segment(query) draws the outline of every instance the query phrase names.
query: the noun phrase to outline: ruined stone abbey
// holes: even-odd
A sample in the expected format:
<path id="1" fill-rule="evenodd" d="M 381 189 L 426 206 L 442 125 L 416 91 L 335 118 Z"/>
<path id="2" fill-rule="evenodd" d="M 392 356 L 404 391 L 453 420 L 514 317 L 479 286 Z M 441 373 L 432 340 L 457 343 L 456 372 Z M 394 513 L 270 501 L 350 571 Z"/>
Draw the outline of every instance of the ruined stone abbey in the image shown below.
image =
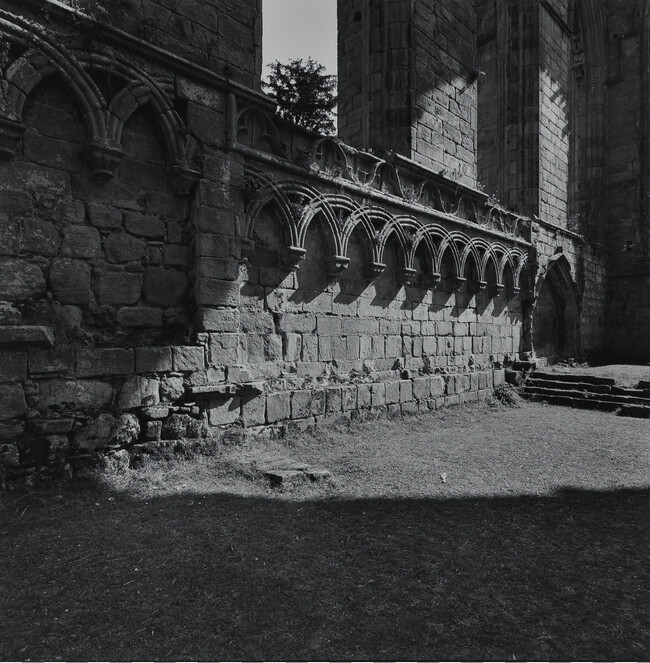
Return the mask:
<path id="1" fill-rule="evenodd" d="M 418 412 L 486 397 L 514 362 L 572 357 L 650 362 L 650 0 L 338 0 L 339 137 L 318 136 L 276 118 L 272 101 L 260 91 L 263 0 L 0 0 L 0 464 L 10 476 L 31 476 L 48 468 L 66 472 L 99 453 L 122 462 L 140 454 L 194 450 L 249 435 L 278 434 L 340 419 Z"/>

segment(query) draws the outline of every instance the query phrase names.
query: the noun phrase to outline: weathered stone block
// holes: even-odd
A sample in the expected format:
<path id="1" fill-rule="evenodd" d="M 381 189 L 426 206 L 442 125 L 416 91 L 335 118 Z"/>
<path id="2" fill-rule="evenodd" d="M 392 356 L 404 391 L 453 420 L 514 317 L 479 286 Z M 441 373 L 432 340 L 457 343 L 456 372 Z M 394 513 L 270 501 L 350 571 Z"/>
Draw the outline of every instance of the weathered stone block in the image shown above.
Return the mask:
<path id="1" fill-rule="evenodd" d="M 185 392 L 184 381 L 182 377 L 170 376 L 161 380 L 160 391 L 161 401 L 171 403 L 175 402 L 183 396 Z"/>
<path id="2" fill-rule="evenodd" d="M 311 396 L 311 407 L 310 414 L 316 416 L 325 414 L 326 410 L 326 393 L 325 389 L 315 389 L 310 392 Z"/>
<path id="3" fill-rule="evenodd" d="M 30 419 L 30 427 L 36 432 L 41 435 L 66 435 L 71 432 L 75 421 L 73 418 L 62 418 L 58 419 Z"/>
<path id="4" fill-rule="evenodd" d="M 505 369 L 498 369 L 493 371 L 493 384 L 495 387 L 500 385 L 505 382 Z"/>
<path id="5" fill-rule="evenodd" d="M 40 267 L 21 259 L 3 258 L 0 262 L 0 300 L 15 301 L 23 301 L 37 298 L 45 293 L 45 280 Z"/>
<path id="6" fill-rule="evenodd" d="M 358 384 L 357 387 L 357 405 L 358 409 L 369 409 L 372 405 L 372 393 L 370 384 Z"/>
<path id="7" fill-rule="evenodd" d="M 165 233 L 165 223 L 153 215 L 144 215 L 130 212 L 125 215 L 125 227 L 127 231 L 137 236 L 153 239 L 164 239 Z"/>
<path id="8" fill-rule="evenodd" d="M 162 327 L 163 319 L 162 309 L 150 307 L 135 307 L 133 308 L 120 308 L 117 314 L 117 323 L 125 327 Z"/>
<path id="9" fill-rule="evenodd" d="M 189 282 L 187 277 L 184 273 L 171 269 L 166 269 L 162 267 L 150 267 L 145 270 L 144 285 L 144 295 L 147 301 L 152 304 L 167 307 L 178 305 L 183 301 L 187 294 Z"/>
<path id="10" fill-rule="evenodd" d="M 80 349 L 77 355 L 77 366 L 76 373 L 78 377 L 85 377 L 119 375 L 127 375 L 132 373 L 134 369 L 134 355 L 133 350 L 129 349 L 112 348 L 110 349 Z"/>
<path id="11" fill-rule="evenodd" d="M 413 400 L 413 383 L 409 380 L 401 380 L 399 384 L 400 384 L 400 403 L 407 403 Z"/>
<path id="12" fill-rule="evenodd" d="M 326 373 L 327 365 L 321 362 L 311 361 L 306 362 L 297 362 L 296 367 L 297 375 L 301 377 L 317 378 L 322 376 Z"/>
<path id="13" fill-rule="evenodd" d="M 172 352 L 170 347 L 163 347 L 161 348 L 135 348 L 135 369 L 137 373 L 162 372 L 172 371 Z"/>
<path id="14" fill-rule="evenodd" d="M 187 269 L 192 266 L 193 256 L 190 247 L 185 246 L 178 244 L 169 244 L 164 247 L 163 254 L 163 260 L 165 265 Z"/>
<path id="15" fill-rule="evenodd" d="M 227 257 L 229 248 L 228 243 L 228 239 L 222 235 L 218 234 L 213 234 L 202 232 L 197 234 L 195 246 L 196 256 L 219 257 L 223 258 Z"/>
<path id="16" fill-rule="evenodd" d="M 240 398 L 233 398 L 217 403 L 208 409 L 210 426 L 218 426 L 234 423 L 240 417 L 241 407 Z"/>
<path id="17" fill-rule="evenodd" d="M 439 376 L 434 376 L 430 378 L 430 395 L 435 398 L 444 395 L 445 391 L 445 382 L 443 378 Z"/>
<path id="18" fill-rule="evenodd" d="M 386 405 L 386 388 L 384 383 L 375 383 L 371 385 L 371 407 L 375 408 L 378 407 L 382 407 Z"/>
<path id="19" fill-rule="evenodd" d="M 209 345 L 209 360 L 211 366 L 224 366 L 240 363 L 241 351 L 241 340 L 239 334 L 231 333 L 223 333 L 221 334 L 210 334 Z"/>
<path id="20" fill-rule="evenodd" d="M 4 214 L 0 213 L 0 255 L 7 255 L 14 256 L 20 253 L 23 243 L 23 238 L 20 229 L 20 225 L 15 221 L 11 220 Z"/>
<path id="21" fill-rule="evenodd" d="M 20 464 L 18 447 L 13 444 L 0 443 L 0 467 L 15 467 Z"/>
<path id="22" fill-rule="evenodd" d="M 312 415 L 311 400 L 311 390 L 303 390 L 301 391 L 295 391 L 291 393 L 291 418 L 294 419 L 304 418 Z"/>
<path id="23" fill-rule="evenodd" d="M 104 240 L 104 248 L 107 260 L 113 263 L 121 263 L 142 262 L 147 254 L 147 245 L 145 241 L 134 237 L 126 233 L 122 232 L 120 233 L 112 233 Z"/>
<path id="24" fill-rule="evenodd" d="M 199 257 L 197 260 L 197 272 L 201 278 L 218 279 L 228 281 L 233 281 L 237 279 L 239 272 L 239 264 L 235 261 L 231 259 L 207 257 Z"/>
<path id="25" fill-rule="evenodd" d="M 138 376 L 127 379 L 121 389 L 118 401 L 118 407 L 122 410 L 126 410 L 134 408 L 155 406 L 160 403 L 160 380 Z"/>
<path id="26" fill-rule="evenodd" d="M 139 275 L 135 273 L 111 271 L 100 268 L 95 272 L 94 286 L 93 288 L 98 302 L 104 304 L 134 304 L 139 300 L 141 292 L 141 284 Z"/>
<path id="27" fill-rule="evenodd" d="M 50 284 L 54 293 L 54 297 L 63 304 L 87 304 L 90 300 L 90 265 L 80 260 L 55 260 L 50 271 Z"/>
<path id="28" fill-rule="evenodd" d="M 265 424 L 266 420 L 266 396 L 263 394 L 253 398 L 243 400 L 242 405 L 242 416 L 246 427 L 261 425 Z"/>
<path id="29" fill-rule="evenodd" d="M 17 382 L 25 380 L 27 376 L 27 352 L 23 351 L 0 351 L 0 382 Z"/>
<path id="30" fill-rule="evenodd" d="M 16 325 L 20 324 L 22 317 L 20 311 L 13 304 L 5 303 L 0 303 L 0 325 Z"/>
<path id="31" fill-rule="evenodd" d="M 158 420 L 154 420 L 152 421 L 147 421 L 145 425 L 145 430 L 144 435 L 146 440 L 153 441 L 161 439 L 162 427 L 162 421 Z"/>
<path id="32" fill-rule="evenodd" d="M 236 282 L 205 278 L 201 278 L 196 287 L 196 297 L 198 305 L 207 306 L 222 306 L 235 308 L 239 306 L 240 296 L 240 285 Z"/>
<path id="33" fill-rule="evenodd" d="M 196 323 L 197 327 L 200 331 L 215 332 L 237 332 L 239 329 L 239 311 L 235 309 L 222 309 L 200 308 L 196 317 Z"/>
<path id="34" fill-rule="evenodd" d="M 187 438 L 194 439 L 201 437 L 203 427 L 200 420 L 186 414 L 174 414 L 162 423 L 161 435 L 163 439 L 175 439 L 175 440 Z"/>
<path id="35" fill-rule="evenodd" d="M 40 397 L 37 407 L 39 411 L 68 409 L 97 411 L 109 405 L 113 396 L 113 388 L 109 383 L 93 380 L 48 380 L 40 383 Z"/>
<path id="36" fill-rule="evenodd" d="M 374 357 L 372 344 L 373 338 L 370 336 L 360 336 L 359 355 L 359 359 L 370 359 Z"/>
<path id="37" fill-rule="evenodd" d="M 316 315 L 309 313 L 301 313 L 299 314 L 281 314 L 277 315 L 278 323 L 278 329 L 280 332 L 293 333 L 312 334 L 316 329 Z"/>
<path id="38" fill-rule="evenodd" d="M 300 334 L 288 333 L 283 336 L 283 352 L 284 360 L 289 362 L 298 361 L 301 359 L 302 349 L 302 338 Z"/>
<path id="39" fill-rule="evenodd" d="M 357 385 L 347 385 L 342 387 L 341 388 L 341 392 L 342 408 L 343 412 L 347 412 L 352 411 L 357 409 L 358 400 Z"/>
<path id="40" fill-rule="evenodd" d="M 24 390 L 20 384 L 14 385 L 0 385 L 0 421 L 4 421 L 25 416 L 28 410 Z"/>
<path id="41" fill-rule="evenodd" d="M 112 440 L 114 429 L 116 425 L 117 421 L 113 415 L 106 413 L 102 413 L 95 419 L 91 421 L 74 435 L 74 447 L 82 451 L 93 451 L 97 449 L 106 448 L 110 446 L 119 446 Z"/>
<path id="42" fill-rule="evenodd" d="M 396 404 L 400 402 L 400 382 L 396 381 L 392 382 L 386 382 L 386 403 L 390 405 L 391 404 Z"/>
<path id="43" fill-rule="evenodd" d="M 330 336 L 334 335 L 341 336 L 342 326 L 341 319 L 336 316 L 319 315 L 316 317 L 317 323 L 317 332 L 319 336 Z"/>
<path id="44" fill-rule="evenodd" d="M 437 322 L 436 324 L 437 336 L 448 336 L 452 334 L 452 322 Z"/>
<path id="45" fill-rule="evenodd" d="M 23 246 L 26 250 L 40 255 L 51 256 L 57 255 L 59 247 L 59 234 L 55 226 L 51 222 L 38 219 L 25 219 L 24 224 Z"/>
<path id="46" fill-rule="evenodd" d="M 430 387 L 429 378 L 423 377 L 421 378 L 415 378 L 412 382 L 412 391 L 413 397 L 417 400 L 425 400 L 429 398 L 430 394 Z"/>
<path id="47" fill-rule="evenodd" d="M 290 392 L 278 392 L 280 393 L 269 394 L 267 397 L 267 419 L 268 423 L 274 423 L 276 422 L 290 419 L 291 413 Z"/>
<path id="48" fill-rule="evenodd" d="M 391 335 L 386 337 L 385 342 L 385 356 L 388 358 L 396 358 L 402 356 L 402 337 L 395 335 Z"/>
<path id="49" fill-rule="evenodd" d="M 205 351 L 203 347 L 187 346 L 176 346 L 172 348 L 173 370 L 181 372 L 189 372 L 200 371 L 205 368 Z"/>
<path id="50" fill-rule="evenodd" d="M 122 224 L 122 212 L 112 207 L 105 207 L 94 205 L 88 205 L 88 217 L 91 224 L 97 228 L 106 229 L 113 229 L 120 228 Z"/>
<path id="51" fill-rule="evenodd" d="M 97 229 L 91 226 L 69 226 L 64 229 L 63 239 L 60 251 L 62 257 L 75 258 L 92 258 L 98 256 L 101 251 L 101 245 L 99 233 Z"/>

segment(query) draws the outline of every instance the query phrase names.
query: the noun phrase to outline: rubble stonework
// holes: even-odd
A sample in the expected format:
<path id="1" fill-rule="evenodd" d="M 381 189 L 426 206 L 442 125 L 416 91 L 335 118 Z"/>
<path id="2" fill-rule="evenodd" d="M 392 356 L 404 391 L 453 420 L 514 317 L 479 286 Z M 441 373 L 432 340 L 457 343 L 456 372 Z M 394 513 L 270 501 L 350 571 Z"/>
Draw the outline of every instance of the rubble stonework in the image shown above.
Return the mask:
<path id="1" fill-rule="evenodd" d="M 530 12 L 511 27 L 542 37 L 527 43 L 505 28 L 519 10 L 504 0 L 488 8 L 459 1 L 450 12 L 438 2 L 340 0 L 341 137 L 348 141 L 316 135 L 277 119 L 272 102 L 259 92 L 261 11 L 260 0 L 167 3 L 146 1 L 144 23 L 131 2 L 107 2 L 102 12 L 83 14 L 97 3 L 6 0 L 0 9 L 0 464 L 9 476 L 29 476 L 42 467 L 68 469 L 106 451 L 109 464 L 123 466 L 125 456 L 213 451 L 216 440 L 233 445 L 246 434 L 280 435 L 330 421 L 413 413 L 484 398 L 504 380 L 504 367 L 535 354 L 578 356 L 606 351 L 611 338 L 639 359 L 648 359 L 648 305 L 641 300 L 647 217 L 613 203 L 640 259 L 632 263 L 610 258 L 624 236 L 609 248 L 606 203 L 590 208 L 584 190 L 601 197 L 614 174 L 602 119 L 591 109 L 574 118 L 568 89 L 576 76 L 585 99 L 605 94 L 583 80 L 605 81 L 603 71 L 589 69 L 593 29 L 580 38 L 581 19 L 567 3 L 527 0 Z M 619 64 L 632 101 L 643 86 L 632 71 L 633 49 L 623 49 Z M 632 157 L 624 178 L 632 189 L 648 164 Z M 565 127 L 575 121 L 589 133 L 577 144 Z M 627 328 L 608 317 L 608 311 L 626 311 Z M 637 20 L 647 44 L 647 12 Z M 508 68 L 511 88 L 503 89 L 502 67 Z M 631 283 L 625 302 L 615 293 Z M 506 112 L 508 99 L 523 112 Z M 533 69 L 539 86 L 525 78 Z"/>

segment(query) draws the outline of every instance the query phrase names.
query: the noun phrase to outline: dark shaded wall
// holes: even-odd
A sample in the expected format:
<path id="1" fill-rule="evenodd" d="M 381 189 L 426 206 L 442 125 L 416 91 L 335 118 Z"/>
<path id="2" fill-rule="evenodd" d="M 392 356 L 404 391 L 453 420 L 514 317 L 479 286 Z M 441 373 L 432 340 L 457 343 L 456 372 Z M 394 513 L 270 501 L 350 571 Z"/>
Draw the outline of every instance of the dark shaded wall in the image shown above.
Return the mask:
<path id="1" fill-rule="evenodd" d="M 606 172 L 608 207 L 607 239 L 611 262 L 610 301 L 610 353 L 617 358 L 650 360 L 650 252 L 649 248 L 650 216 L 648 200 L 649 154 L 649 75 L 650 5 L 647 1 L 634 3 L 611 0 L 606 5 L 607 31 L 607 163 Z"/>
<path id="2" fill-rule="evenodd" d="M 430 0 L 414 3 L 391 0 L 352 0 L 339 3 L 338 23 L 339 33 L 339 136 L 357 148 L 394 150 L 424 166 L 470 185 L 476 184 L 476 73 L 473 52 L 474 9 L 472 1 L 441 3 Z"/>
<path id="3" fill-rule="evenodd" d="M 101 24 L 118 28 L 152 45 L 251 88 L 259 89 L 262 69 L 262 0 L 183 0 L 179 1 L 155 0 L 62 0 L 62 4 L 75 8 L 98 20 Z M 49 10 L 46 5 L 38 0 L 28 0 L 24 3 L 10 0 L 3 4 L 18 11 L 26 6 L 36 10 L 36 14 L 47 21 Z M 91 38 L 97 35 L 97 28 L 80 19 L 77 26 Z"/>

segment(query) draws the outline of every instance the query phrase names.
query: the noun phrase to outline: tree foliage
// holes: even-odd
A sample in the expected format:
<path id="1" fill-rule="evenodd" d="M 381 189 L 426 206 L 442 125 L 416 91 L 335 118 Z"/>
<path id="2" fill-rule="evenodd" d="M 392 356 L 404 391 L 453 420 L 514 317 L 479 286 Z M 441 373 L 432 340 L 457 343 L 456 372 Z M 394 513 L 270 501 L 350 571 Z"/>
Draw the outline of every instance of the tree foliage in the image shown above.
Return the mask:
<path id="1" fill-rule="evenodd" d="M 336 89 L 336 76 L 325 74 L 325 67 L 310 57 L 306 61 L 302 59 L 295 59 L 286 64 L 276 61 L 269 65 L 271 70 L 268 80 L 263 83 L 266 92 L 277 101 L 277 112 L 281 117 L 313 131 L 323 134 L 333 134 L 335 130 L 333 118 L 337 102 Z"/>

